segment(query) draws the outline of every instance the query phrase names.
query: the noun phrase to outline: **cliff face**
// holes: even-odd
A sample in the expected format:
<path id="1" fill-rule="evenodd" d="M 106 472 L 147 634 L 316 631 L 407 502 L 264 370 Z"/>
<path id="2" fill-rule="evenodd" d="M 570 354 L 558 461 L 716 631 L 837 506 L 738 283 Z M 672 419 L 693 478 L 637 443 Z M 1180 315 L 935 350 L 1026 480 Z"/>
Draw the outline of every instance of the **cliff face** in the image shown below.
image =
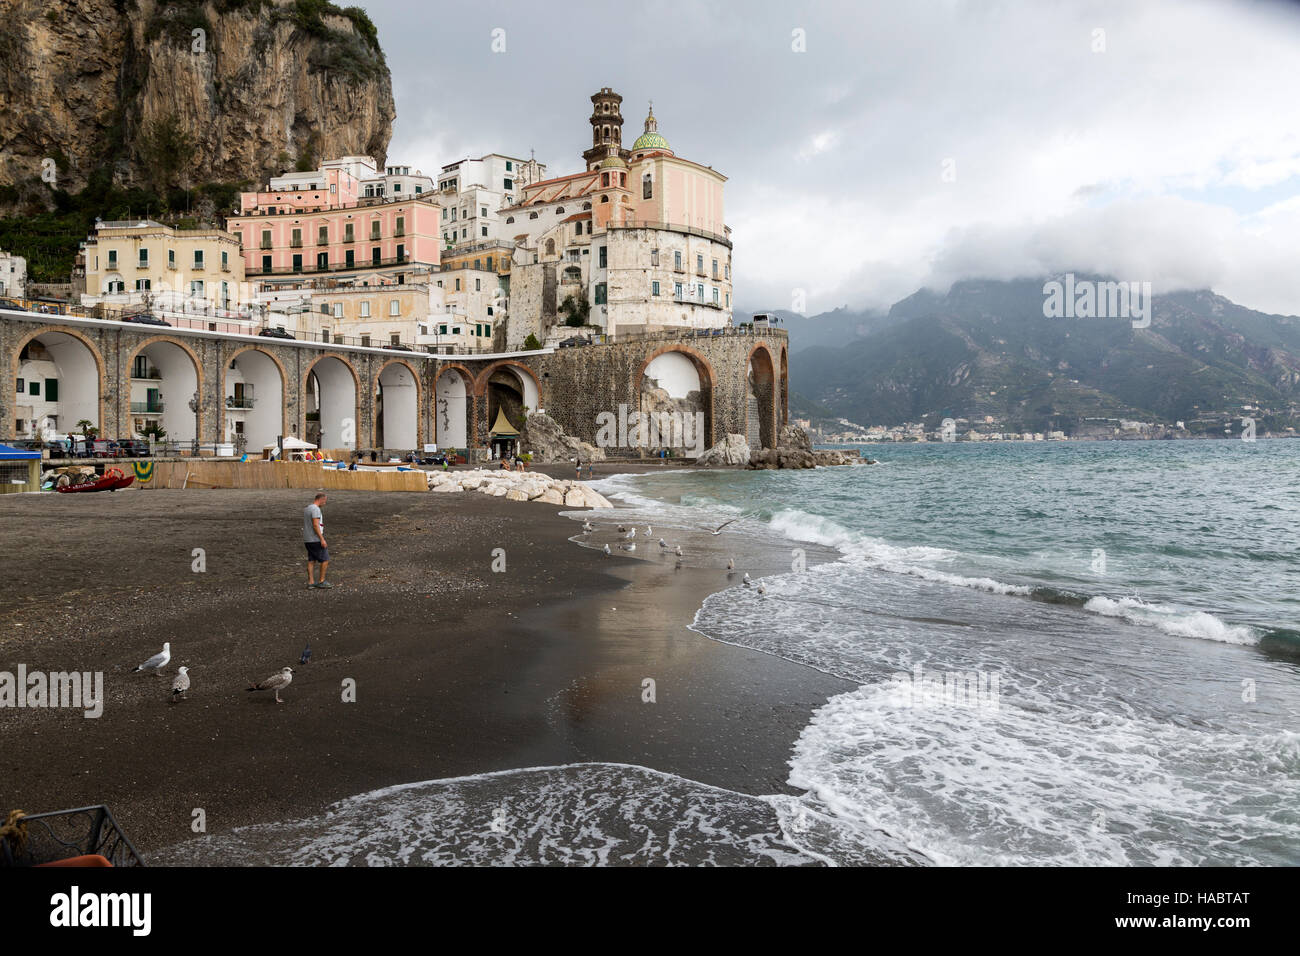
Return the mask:
<path id="1" fill-rule="evenodd" d="M 55 159 L 59 188 L 76 192 L 96 170 L 107 170 L 117 184 L 157 186 L 259 180 L 303 160 L 362 153 L 384 162 L 395 112 L 389 72 L 369 21 L 355 10 L 343 11 L 321 0 L 0 0 L 0 184 L 19 184 L 41 176 L 43 159 Z"/>

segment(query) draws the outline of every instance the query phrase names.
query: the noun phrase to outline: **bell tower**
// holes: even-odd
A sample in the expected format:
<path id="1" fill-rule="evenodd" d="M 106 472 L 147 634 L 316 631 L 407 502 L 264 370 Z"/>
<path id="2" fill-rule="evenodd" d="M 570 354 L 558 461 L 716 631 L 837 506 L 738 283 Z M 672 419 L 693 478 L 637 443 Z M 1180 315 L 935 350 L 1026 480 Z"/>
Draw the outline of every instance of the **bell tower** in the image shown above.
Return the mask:
<path id="1" fill-rule="evenodd" d="M 618 155 L 626 161 L 631 155 L 622 145 L 622 124 L 621 107 L 622 97 L 607 86 L 591 96 L 593 110 L 590 120 L 592 127 L 592 146 L 583 152 L 583 157 L 588 171 L 597 168 L 610 152 L 609 147 L 613 146 L 618 150 Z"/>

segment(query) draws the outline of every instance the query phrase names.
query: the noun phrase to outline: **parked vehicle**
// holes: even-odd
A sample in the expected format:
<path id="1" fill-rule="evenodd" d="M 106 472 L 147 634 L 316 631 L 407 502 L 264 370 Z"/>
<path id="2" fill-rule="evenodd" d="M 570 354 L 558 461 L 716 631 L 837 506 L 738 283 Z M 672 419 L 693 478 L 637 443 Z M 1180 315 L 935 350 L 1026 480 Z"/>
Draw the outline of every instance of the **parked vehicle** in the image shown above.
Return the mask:
<path id="1" fill-rule="evenodd" d="M 26 312 L 31 311 L 15 300 L 7 298 L 0 298 L 0 308 L 16 311 Z"/>
<path id="2" fill-rule="evenodd" d="M 588 345 L 591 344 L 591 339 L 583 336 L 574 336 L 559 342 L 559 348 L 568 348 Z"/>
<path id="3" fill-rule="evenodd" d="M 294 336 L 282 328 L 274 327 L 267 327 L 258 332 L 258 336 L 286 339 L 294 339 Z"/>
<path id="4" fill-rule="evenodd" d="M 138 313 L 129 315 L 123 317 L 121 321 L 132 323 L 145 324 L 171 327 L 171 323 L 147 313 Z"/>
<path id="5" fill-rule="evenodd" d="M 149 442 L 138 439 L 127 439 L 117 441 L 119 453 L 121 457 L 129 457 L 133 458 L 146 457 L 150 455 Z"/>

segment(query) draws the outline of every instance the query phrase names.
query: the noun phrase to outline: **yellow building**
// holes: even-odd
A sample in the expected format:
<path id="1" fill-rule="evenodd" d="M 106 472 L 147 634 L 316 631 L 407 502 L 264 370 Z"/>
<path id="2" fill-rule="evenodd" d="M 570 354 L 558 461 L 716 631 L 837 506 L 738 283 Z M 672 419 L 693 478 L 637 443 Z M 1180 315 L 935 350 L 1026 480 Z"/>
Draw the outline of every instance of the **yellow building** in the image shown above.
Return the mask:
<path id="1" fill-rule="evenodd" d="M 198 314 L 236 318 L 245 308 L 251 295 L 245 284 L 244 265 L 237 237 L 217 227 L 180 229 L 150 220 L 113 221 L 99 221 L 81 251 L 86 275 L 82 304 L 124 310 L 139 308 L 158 314 Z"/>

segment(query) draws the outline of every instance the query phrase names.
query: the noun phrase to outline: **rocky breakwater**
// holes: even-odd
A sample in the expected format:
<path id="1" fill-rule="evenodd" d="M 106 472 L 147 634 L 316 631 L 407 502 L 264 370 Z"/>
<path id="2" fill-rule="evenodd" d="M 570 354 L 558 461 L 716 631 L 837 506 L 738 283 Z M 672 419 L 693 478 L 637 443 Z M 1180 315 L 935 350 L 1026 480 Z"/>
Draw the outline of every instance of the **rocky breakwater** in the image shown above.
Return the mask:
<path id="1" fill-rule="evenodd" d="M 824 466 L 853 464 L 858 461 L 837 451 L 823 449 L 813 450 L 807 431 L 796 426 L 786 425 L 781 427 L 776 448 L 756 449 L 751 452 L 747 468 L 752 469 L 804 469 Z M 864 463 L 874 463 L 867 459 Z"/>
<path id="2" fill-rule="evenodd" d="M 611 508 L 613 504 L 582 482 L 552 478 L 544 474 L 481 469 L 466 471 L 432 471 L 427 474 L 429 490 L 433 492 L 454 493 L 473 491 L 513 501 L 530 501 L 570 508 Z"/>

